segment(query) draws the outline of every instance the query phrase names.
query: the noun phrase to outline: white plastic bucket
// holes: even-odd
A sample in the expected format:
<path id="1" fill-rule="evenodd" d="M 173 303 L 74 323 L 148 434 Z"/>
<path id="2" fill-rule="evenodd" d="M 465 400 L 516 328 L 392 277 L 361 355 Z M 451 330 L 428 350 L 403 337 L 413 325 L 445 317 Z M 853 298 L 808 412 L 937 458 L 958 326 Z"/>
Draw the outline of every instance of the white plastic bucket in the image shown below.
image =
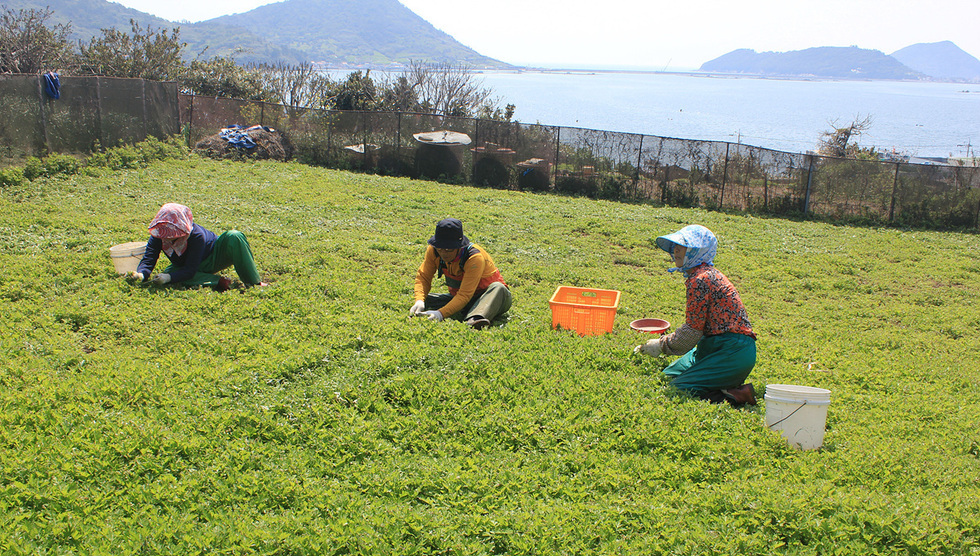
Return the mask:
<path id="1" fill-rule="evenodd" d="M 789 444 L 804 450 L 815 449 L 822 446 L 831 391 L 826 389 L 804 386 L 776 384 L 771 384 L 766 387 L 765 397 L 766 408 L 765 421 L 767 428 L 779 431 Z"/>
<path id="2" fill-rule="evenodd" d="M 146 242 L 129 242 L 127 243 L 115 245 L 109 248 L 111 258 L 116 271 L 120 274 L 127 274 L 136 271 L 144 253 L 146 246 Z"/>

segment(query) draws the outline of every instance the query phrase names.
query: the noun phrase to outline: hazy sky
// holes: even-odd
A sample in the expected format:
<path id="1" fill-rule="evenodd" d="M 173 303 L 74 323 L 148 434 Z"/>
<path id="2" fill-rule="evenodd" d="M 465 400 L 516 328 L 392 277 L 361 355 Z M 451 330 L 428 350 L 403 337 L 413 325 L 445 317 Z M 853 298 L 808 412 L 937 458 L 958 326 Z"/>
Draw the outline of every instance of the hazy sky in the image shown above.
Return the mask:
<path id="1" fill-rule="evenodd" d="M 739 47 L 762 51 L 789 51 L 818 46 L 854 46 L 880 50 L 887 54 L 911 44 L 949 40 L 973 56 L 980 58 L 980 0 L 971 0 L 602 0 L 400 0 L 405 6 L 457 40 L 483 54 L 515 65 L 577 67 L 635 66 L 662 69 L 691 69 Z M 120 4 L 175 21 L 199 21 L 227 14 L 244 12 L 271 2 L 267 0 L 118 0 Z"/>

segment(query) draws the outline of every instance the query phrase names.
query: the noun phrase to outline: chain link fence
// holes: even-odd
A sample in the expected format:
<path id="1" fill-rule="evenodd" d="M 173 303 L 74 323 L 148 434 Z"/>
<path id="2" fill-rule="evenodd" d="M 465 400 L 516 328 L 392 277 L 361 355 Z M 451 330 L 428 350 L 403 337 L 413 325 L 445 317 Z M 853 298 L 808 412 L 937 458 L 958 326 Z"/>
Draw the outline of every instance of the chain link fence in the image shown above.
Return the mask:
<path id="1" fill-rule="evenodd" d="M 229 124 L 271 126 L 289 137 L 296 157 L 305 163 L 381 174 L 420 177 L 492 188 L 555 192 L 604 199 L 654 201 L 669 205 L 781 215 L 813 215 L 836 221 L 842 220 L 915 226 L 976 229 L 980 220 L 980 166 L 949 166 L 832 158 L 812 154 L 790 153 L 739 144 L 671 138 L 596 130 L 418 114 L 291 109 L 267 103 L 208 98 L 180 95 L 182 120 L 189 128 L 191 144 Z M 470 138 L 469 144 L 428 144 L 414 138 L 417 133 L 452 131 Z"/>
<path id="2" fill-rule="evenodd" d="M 90 152 L 97 143 L 106 146 L 184 132 L 190 145 L 231 125 L 263 125 L 283 132 L 294 158 L 309 164 L 388 175 L 409 176 L 492 188 L 549 192 L 626 201 L 652 201 L 669 205 L 789 216 L 810 215 L 831 220 L 976 230 L 980 224 L 980 168 L 831 158 L 716 141 L 701 141 L 576 128 L 447 117 L 428 114 L 318 110 L 288 107 L 269 103 L 178 94 L 176 84 L 101 77 L 64 77 L 59 101 L 46 96 L 39 76 L 0 76 L 0 144 L 5 158 L 50 152 Z M 465 135 L 462 141 L 420 141 L 416 135 L 442 131 Z"/>

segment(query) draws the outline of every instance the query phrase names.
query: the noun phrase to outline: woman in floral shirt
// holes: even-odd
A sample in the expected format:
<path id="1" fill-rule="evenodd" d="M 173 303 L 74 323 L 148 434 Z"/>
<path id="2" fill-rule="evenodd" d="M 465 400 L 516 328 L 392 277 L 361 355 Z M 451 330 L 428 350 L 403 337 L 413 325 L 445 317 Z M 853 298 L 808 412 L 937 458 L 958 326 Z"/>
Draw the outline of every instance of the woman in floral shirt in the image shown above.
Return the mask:
<path id="1" fill-rule="evenodd" d="M 711 231 L 701 225 L 690 225 L 677 232 L 657 238 L 657 246 L 672 255 L 676 268 L 670 268 L 669 272 L 682 271 L 686 278 L 687 302 L 685 323 L 672 334 L 653 339 L 635 348 L 634 352 L 652 355 L 683 355 L 662 371 L 671 379 L 672 385 L 702 398 L 717 402 L 728 399 L 733 405 L 750 404 L 755 405 L 756 401 L 751 383 L 743 383 L 756 363 L 756 338 L 737 290 L 727 277 L 713 266 L 713 259 L 717 252 L 717 239 Z"/>

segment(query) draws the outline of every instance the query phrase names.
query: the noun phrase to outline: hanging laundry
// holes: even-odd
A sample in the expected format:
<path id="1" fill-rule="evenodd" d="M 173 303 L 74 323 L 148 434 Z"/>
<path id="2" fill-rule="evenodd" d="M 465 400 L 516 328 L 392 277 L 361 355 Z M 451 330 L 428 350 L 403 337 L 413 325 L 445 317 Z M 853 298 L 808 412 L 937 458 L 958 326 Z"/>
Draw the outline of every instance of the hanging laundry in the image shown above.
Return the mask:
<path id="1" fill-rule="evenodd" d="M 48 96 L 52 99 L 60 99 L 60 80 L 58 74 L 53 71 L 43 74 L 43 78 L 45 83 L 45 90 Z"/>

